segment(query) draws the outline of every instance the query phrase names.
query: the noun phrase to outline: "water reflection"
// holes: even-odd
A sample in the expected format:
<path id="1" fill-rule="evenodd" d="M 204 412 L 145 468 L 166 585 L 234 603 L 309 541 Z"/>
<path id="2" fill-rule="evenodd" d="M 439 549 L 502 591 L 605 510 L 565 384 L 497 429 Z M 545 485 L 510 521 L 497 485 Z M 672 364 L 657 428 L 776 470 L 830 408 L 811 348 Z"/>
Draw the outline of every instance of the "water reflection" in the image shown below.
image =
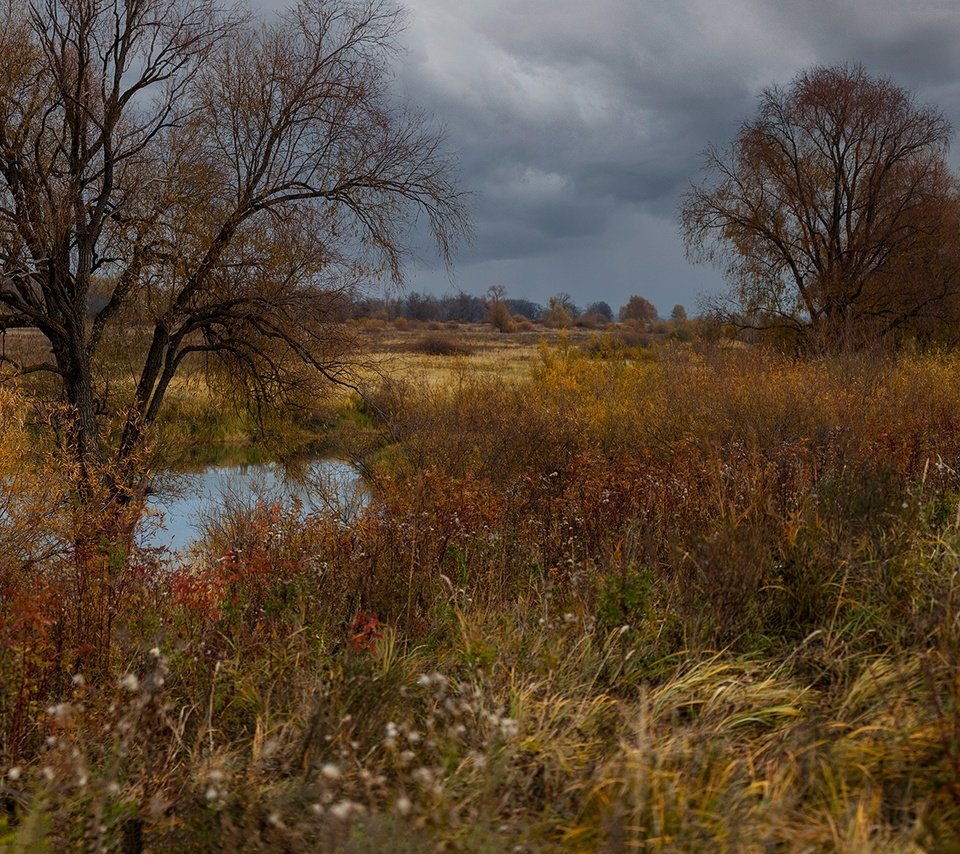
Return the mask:
<path id="1" fill-rule="evenodd" d="M 353 465 L 338 459 L 318 459 L 299 464 L 292 469 L 273 462 L 253 465 L 211 466 L 199 471 L 171 473 L 158 479 L 155 493 L 147 502 L 147 516 L 141 528 L 141 543 L 148 547 L 164 547 L 175 553 L 186 551 L 200 536 L 205 521 L 218 513 L 228 501 L 231 506 L 253 506 L 258 502 L 279 503 L 289 507 L 296 501 L 300 502 L 304 516 L 316 513 L 332 514 L 344 522 L 350 521 L 367 503 L 369 496 L 365 483 Z"/>

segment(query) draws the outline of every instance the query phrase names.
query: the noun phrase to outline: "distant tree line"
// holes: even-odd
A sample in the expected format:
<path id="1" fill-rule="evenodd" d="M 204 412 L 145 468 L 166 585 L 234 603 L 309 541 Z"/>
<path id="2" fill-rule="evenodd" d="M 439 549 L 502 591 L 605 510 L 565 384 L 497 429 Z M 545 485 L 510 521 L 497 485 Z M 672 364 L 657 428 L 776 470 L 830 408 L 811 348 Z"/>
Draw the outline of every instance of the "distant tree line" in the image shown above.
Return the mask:
<path id="1" fill-rule="evenodd" d="M 366 297 L 353 302 L 351 314 L 352 318 L 376 317 L 391 321 L 401 317 L 411 320 L 445 322 L 478 323 L 486 321 L 489 308 L 489 299 L 461 292 L 439 296 L 415 291 L 411 291 L 399 296 L 383 298 Z M 539 321 L 544 311 L 543 306 L 530 300 L 506 297 L 503 301 L 511 316 L 517 316 L 533 321 Z"/>
<path id="2" fill-rule="evenodd" d="M 651 323 L 660 319 L 655 306 L 644 297 L 633 295 L 616 313 L 606 301 L 595 301 L 581 309 L 569 294 L 562 292 L 550 298 L 547 306 L 527 299 L 507 297 L 503 286 L 492 286 L 485 296 L 472 295 L 463 291 L 440 296 L 412 290 L 396 296 L 379 298 L 367 296 L 354 300 L 347 310 L 348 316 L 354 319 L 369 317 L 391 321 L 401 318 L 417 321 L 475 323 L 492 322 L 491 309 L 495 305 L 510 318 L 563 327 L 579 322 L 589 326 L 606 324 L 615 320 Z M 686 311 L 682 305 L 676 305 L 670 316 L 670 320 L 677 322 L 686 320 Z"/>

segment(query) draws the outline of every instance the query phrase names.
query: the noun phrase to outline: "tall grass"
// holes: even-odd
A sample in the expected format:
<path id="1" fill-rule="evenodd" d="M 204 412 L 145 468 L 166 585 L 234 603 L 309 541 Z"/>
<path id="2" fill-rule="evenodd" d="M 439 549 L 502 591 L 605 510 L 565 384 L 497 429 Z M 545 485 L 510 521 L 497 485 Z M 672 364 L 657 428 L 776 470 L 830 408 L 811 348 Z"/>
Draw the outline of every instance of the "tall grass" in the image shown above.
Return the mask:
<path id="1" fill-rule="evenodd" d="M 0 677 L 5 698 L 31 685 L 27 701 L 2 704 L 7 844 L 201 850 L 247 848 L 536 850 L 947 850 L 960 843 L 960 517 L 958 507 L 960 356 L 948 352 L 874 360 L 852 356 L 805 362 L 755 350 L 670 347 L 589 355 L 564 345 L 544 349 L 531 378 L 522 384 L 465 374 L 449 385 L 387 383 L 369 410 L 384 418 L 382 446 L 366 458 L 376 495 L 369 510 L 350 526 L 269 506 L 220 521 L 185 567 L 164 567 L 154 555 L 134 554 L 124 567 L 101 566 L 131 579 L 115 609 L 109 668 L 87 671 L 88 654 L 36 586 L 37 577 L 68 602 L 71 588 L 58 586 L 71 554 L 29 558 L 3 539 L 4 596 L 34 601 L 51 646 L 28 647 L 6 608 Z M 55 514 L 0 522 L 3 532 L 53 526 Z M 38 480 L 23 484 L 24 505 L 54 507 Z"/>

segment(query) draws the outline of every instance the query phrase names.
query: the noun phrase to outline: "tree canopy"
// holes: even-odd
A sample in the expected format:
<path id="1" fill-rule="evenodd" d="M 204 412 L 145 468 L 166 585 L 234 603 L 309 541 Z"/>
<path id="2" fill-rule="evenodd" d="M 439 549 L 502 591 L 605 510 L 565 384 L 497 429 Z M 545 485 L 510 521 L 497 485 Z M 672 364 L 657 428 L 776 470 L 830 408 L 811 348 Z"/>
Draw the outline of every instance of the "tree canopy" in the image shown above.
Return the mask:
<path id="1" fill-rule="evenodd" d="M 638 295 L 631 296 L 626 304 L 619 309 L 619 318 L 621 321 L 630 320 L 638 320 L 644 322 L 652 322 L 658 319 L 658 314 L 654 305 L 647 299 Z"/>
<path id="2" fill-rule="evenodd" d="M 849 324 L 881 333 L 955 312 L 960 283 L 957 244 L 959 216 L 956 187 L 946 161 L 951 128 L 937 108 L 918 104 L 911 94 L 888 80 L 871 76 L 859 65 L 840 65 L 803 71 L 788 88 L 771 87 L 762 93 L 756 118 L 744 123 L 732 144 L 725 151 L 711 146 L 706 155 L 706 178 L 687 192 L 681 207 L 682 231 L 692 257 L 721 264 L 731 282 L 734 307 L 747 322 L 802 328 Z"/>
<path id="3" fill-rule="evenodd" d="M 401 280 L 407 237 L 420 218 L 427 221 L 444 260 L 465 223 L 451 163 L 434 123 L 402 103 L 390 92 L 391 68 L 400 22 L 399 11 L 384 0 L 305 0 L 266 22 L 207 0 L 32 0 L 25 4 L 7 2 L 0 24 L 0 252 L 0 329 L 38 329 L 50 344 L 50 359 L 6 366 L 21 374 L 44 371 L 56 377 L 69 415 L 68 446 L 83 463 L 98 463 L 113 453 L 121 461 L 136 452 L 183 360 L 202 357 L 211 370 L 264 398 L 283 398 L 305 367 L 335 381 L 345 376 L 338 322 L 345 296 L 383 273 Z M 138 335 L 131 394 L 111 385 L 100 369 L 105 342 L 111 335 Z M 104 412 L 121 413 L 121 425 L 108 445 Z"/>

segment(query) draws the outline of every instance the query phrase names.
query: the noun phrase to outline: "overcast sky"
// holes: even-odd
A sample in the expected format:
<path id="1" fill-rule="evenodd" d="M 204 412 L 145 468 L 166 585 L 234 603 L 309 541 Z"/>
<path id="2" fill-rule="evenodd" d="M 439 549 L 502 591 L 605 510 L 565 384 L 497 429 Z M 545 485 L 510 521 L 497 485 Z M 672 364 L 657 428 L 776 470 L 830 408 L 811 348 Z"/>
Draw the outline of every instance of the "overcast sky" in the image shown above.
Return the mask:
<path id="1" fill-rule="evenodd" d="M 634 292 L 648 297 L 666 315 L 678 301 L 695 310 L 699 294 L 724 287 L 717 271 L 687 263 L 676 224 L 678 199 L 698 170 L 706 143 L 725 143 L 754 111 L 758 92 L 772 83 L 787 84 L 799 70 L 818 63 L 862 62 L 870 73 L 887 75 L 938 107 L 960 128 L 960 2 L 945 0 L 591 0 L 405 0 L 408 18 L 398 84 L 403 94 L 445 124 L 449 148 L 459 155 L 462 185 L 472 192 L 473 244 L 459 252 L 452 280 L 441 267 L 415 264 L 409 271 L 409 288 L 439 293 L 459 289 L 481 295 L 491 283 L 505 285 L 510 295 L 545 302 L 552 293 L 569 292 L 581 306 L 603 298 L 616 309 Z"/>

